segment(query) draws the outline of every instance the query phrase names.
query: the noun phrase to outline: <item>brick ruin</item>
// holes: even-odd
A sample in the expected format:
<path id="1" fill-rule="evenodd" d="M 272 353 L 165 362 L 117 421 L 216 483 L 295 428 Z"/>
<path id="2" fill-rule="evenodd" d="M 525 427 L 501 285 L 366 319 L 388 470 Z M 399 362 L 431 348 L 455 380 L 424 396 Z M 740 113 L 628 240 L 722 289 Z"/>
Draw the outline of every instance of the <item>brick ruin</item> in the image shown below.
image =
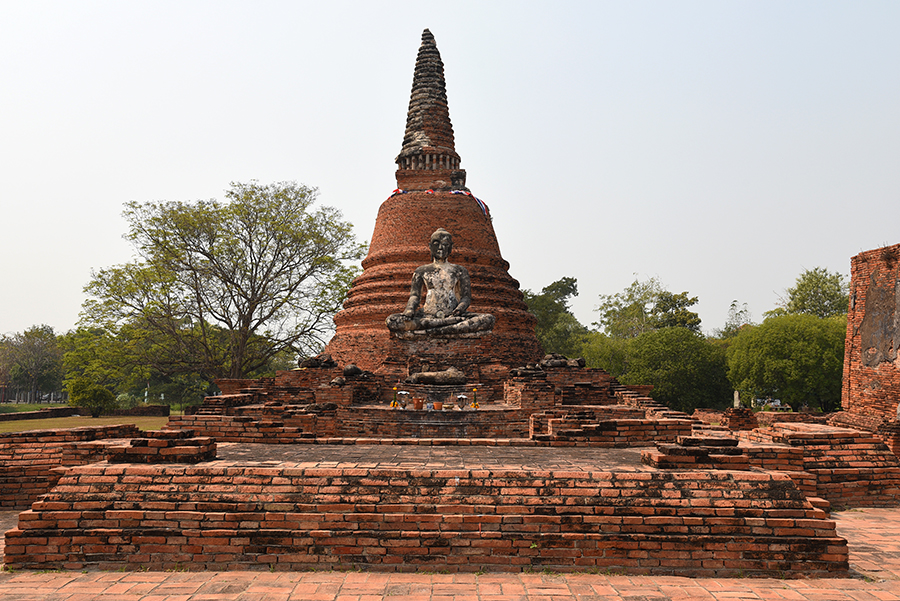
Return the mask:
<path id="1" fill-rule="evenodd" d="M 900 358 L 897 351 L 900 346 L 900 244 L 859 253 L 851 259 L 850 300 L 845 347 L 842 394 L 842 412 L 835 415 L 829 422 L 875 433 L 900 455 L 900 406 Z"/>
<path id="2" fill-rule="evenodd" d="M 624 386 L 603 370 L 586 368 L 583 361 L 541 355 L 531 316 L 500 252 L 487 207 L 468 193 L 450 125 L 442 65 L 433 37 L 426 29 L 417 60 L 406 133 L 397 164 L 398 192 L 382 204 L 362 275 L 352 285 L 326 354 L 268 379 L 218 381 L 222 395 L 207 398 L 194 414 L 171 417 L 163 432 L 110 431 L 75 434 L 22 433 L 0 439 L 6 472 L 0 472 L 0 499 L 25 510 L 6 538 L 5 561 L 9 567 L 36 569 L 340 569 L 477 571 L 487 569 L 617 570 L 635 574 L 807 576 L 840 576 L 848 573 L 848 548 L 826 513 L 832 508 L 900 504 L 900 463 L 880 439 L 865 432 L 823 424 L 733 410 L 689 416 L 654 402 L 647 387 Z M 454 232 L 454 258 L 471 273 L 473 311 L 495 315 L 493 330 L 475 335 L 402 339 L 387 330 L 385 317 L 402 310 L 410 293 L 410 274 L 429 257 L 424 243 L 438 226 Z M 410 374 L 450 367 L 464 372 L 464 384 L 405 383 Z M 468 459 L 451 469 L 415 459 L 441 448 Z M 545 463 L 547 455 L 588 457 L 578 470 Z M 511 448 L 519 454 L 519 463 L 490 462 Z M 406 409 L 392 406 L 399 391 L 412 398 Z M 38 473 L 42 485 L 27 490 L 23 478 Z M 352 464 L 314 459 L 324 456 L 354 458 Z M 385 465 L 382 456 L 404 457 Z"/>

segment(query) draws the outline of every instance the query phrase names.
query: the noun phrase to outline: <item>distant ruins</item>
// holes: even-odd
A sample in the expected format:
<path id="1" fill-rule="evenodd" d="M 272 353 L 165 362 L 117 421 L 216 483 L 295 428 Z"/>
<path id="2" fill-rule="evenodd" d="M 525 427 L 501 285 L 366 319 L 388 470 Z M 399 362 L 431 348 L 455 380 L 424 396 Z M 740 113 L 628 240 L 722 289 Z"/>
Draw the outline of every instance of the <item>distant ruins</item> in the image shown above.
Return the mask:
<path id="1" fill-rule="evenodd" d="M 900 244 L 863 252 L 851 258 L 850 304 L 845 345 L 842 396 L 843 413 L 835 415 L 831 422 L 875 433 L 900 455 L 900 354 Z"/>
<path id="2" fill-rule="evenodd" d="M 36 569 L 334 569 L 463 571 L 549 569 L 705 576 L 844 576 L 849 570 L 847 544 L 828 517 L 829 508 L 900 504 L 900 461 L 873 433 L 827 425 L 807 414 L 758 414 L 736 407 L 715 418 L 672 411 L 646 395 L 651 387 L 625 386 L 602 370 L 586 368 L 583 360 L 543 355 L 521 293 L 501 256 L 487 206 L 468 191 L 453 140 L 440 57 L 428 29 L 419 50 L 404 142 L 397 160 L 397 190 L 381 206 L 364 268 L 335 319 L 336 333 L 325 352 L 271 378 L 217 381 L 222 395 L 207 398 L 194 414 L 171 417 L 164 431 L 139 433 L 125 427 L 0 435 L 0 504 L 24 508 L 17 527 L 6 534 L 5 562 L 8 567 Z M 854 258 L 854 299 L 874 317 L 851 312 L 845 408 L 857 420 L 871 412 L 884 422 L 897 407 L 895 266 L 883 252 L 865 263 Z"/>

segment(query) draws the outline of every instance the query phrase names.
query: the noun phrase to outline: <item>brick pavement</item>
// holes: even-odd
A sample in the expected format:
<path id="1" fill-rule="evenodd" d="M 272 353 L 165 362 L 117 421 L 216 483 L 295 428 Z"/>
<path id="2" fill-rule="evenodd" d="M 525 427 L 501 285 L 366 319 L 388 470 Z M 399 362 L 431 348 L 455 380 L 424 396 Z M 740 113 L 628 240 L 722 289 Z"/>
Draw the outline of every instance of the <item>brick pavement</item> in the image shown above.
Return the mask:
<path id="1" fill-rule="evenodd" d="M 755 579 L 694 579 L 679 577 L 654 577 L 583 573 L 565 574 L 541 573 L 464 574 L 348 572 L 237 572 L 215 573 L 161 572 L 0 572 L 0 599 L 7 601 L 285 601 L 293 600 L 366 601 L 388 598 L 394 601 L 513 601 L 527 599 L 537 601 L 599 601 L 616 600 L 641 601 L 689 600 L 840 601 L 900 601 L 900 509 L 863 509 L 834 513 L 840 534 L 850 540 L 851 564 L 856 578 L 801 580 Z M 13 511 L 0 513 L 0 525 L 9 524 Z"/>
<path id="2" fill-rule="evenodd" d="M 524 469 L 592 472 L 603 471 L 660 471 L 641 464 L 641 447 L 619 449 L 575 447 L 488 446 L 476 444 L 464 446 L 456 444 L 444 446 L 429 439 L 412 439 L 420 444 L 374 444 L 282 445 L 223 443 L 218 445 L 217 459 L 203 464 L 213 466 L 220 465 L 258 467 L 329 468 L 350 469 L 354 468 L 447 469 Z"/>

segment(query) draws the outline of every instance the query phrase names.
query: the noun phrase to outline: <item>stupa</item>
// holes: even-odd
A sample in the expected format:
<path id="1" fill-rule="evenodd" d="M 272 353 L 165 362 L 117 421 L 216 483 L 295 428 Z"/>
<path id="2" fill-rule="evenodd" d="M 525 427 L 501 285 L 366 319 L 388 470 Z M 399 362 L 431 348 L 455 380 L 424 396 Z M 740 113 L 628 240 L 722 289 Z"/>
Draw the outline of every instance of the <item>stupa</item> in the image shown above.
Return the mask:
<path id="1" fill-rule="evenodd" d="M 420 371 L 439 370 L 453 367 L 465 373 L 469 381 L 489 383 L 504 380 L 509 370 L 537 360 L 543 355 L 534 331 L 535 319 L 528 311 L 517 281 L 508 274 L 509 264 L 502 257 L 488 207 L 466 187 L 466 171 L 461 169 L 448 108 L 443 64 L 432 34 L 426 29 L 418 52 L 402 149 L 397 157 L 396 190 L 379 208 L 367 258 L 362 263 L 364 271 L 352 284 L 342 310 L 334 318 L 337 332 L 325 350 L 340 364 L 351 363 L 381 376 L 404 378 Z M 388 329 L 385 318 L 403 311 L 410 297 L 410 279 L 416 268 L 429 260 L 429 239 L 439 228 L 451 233 L 453 240 L 453 262 L 463 266 L 471 276 L 471 312 L 494 316 L 492 329 L 466 333 L 404 336 Z"/>

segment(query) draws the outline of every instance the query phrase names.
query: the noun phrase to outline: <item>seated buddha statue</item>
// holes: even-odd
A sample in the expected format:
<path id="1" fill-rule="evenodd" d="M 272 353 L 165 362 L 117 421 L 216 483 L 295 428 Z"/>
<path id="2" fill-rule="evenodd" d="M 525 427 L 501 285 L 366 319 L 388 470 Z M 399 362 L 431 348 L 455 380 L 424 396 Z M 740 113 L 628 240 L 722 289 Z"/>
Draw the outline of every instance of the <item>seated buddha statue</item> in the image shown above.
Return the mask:
<path id="1" fill-rule="evenodd" d="M 492 329 L 495 319 L 493 315 L 467 312 L 471 299 L 471 283 L 467 268 L 448 262 L 453 244 L 452 235 L 441 227 L 431 235 L 429 246 L 433 262 L 417 268 L 413 275 L 410 296 L 404 312 L 390 315 L 386 321 L 388 329 L 399 335 L 430 336 L 440 337 L 488 331 Z"/>

